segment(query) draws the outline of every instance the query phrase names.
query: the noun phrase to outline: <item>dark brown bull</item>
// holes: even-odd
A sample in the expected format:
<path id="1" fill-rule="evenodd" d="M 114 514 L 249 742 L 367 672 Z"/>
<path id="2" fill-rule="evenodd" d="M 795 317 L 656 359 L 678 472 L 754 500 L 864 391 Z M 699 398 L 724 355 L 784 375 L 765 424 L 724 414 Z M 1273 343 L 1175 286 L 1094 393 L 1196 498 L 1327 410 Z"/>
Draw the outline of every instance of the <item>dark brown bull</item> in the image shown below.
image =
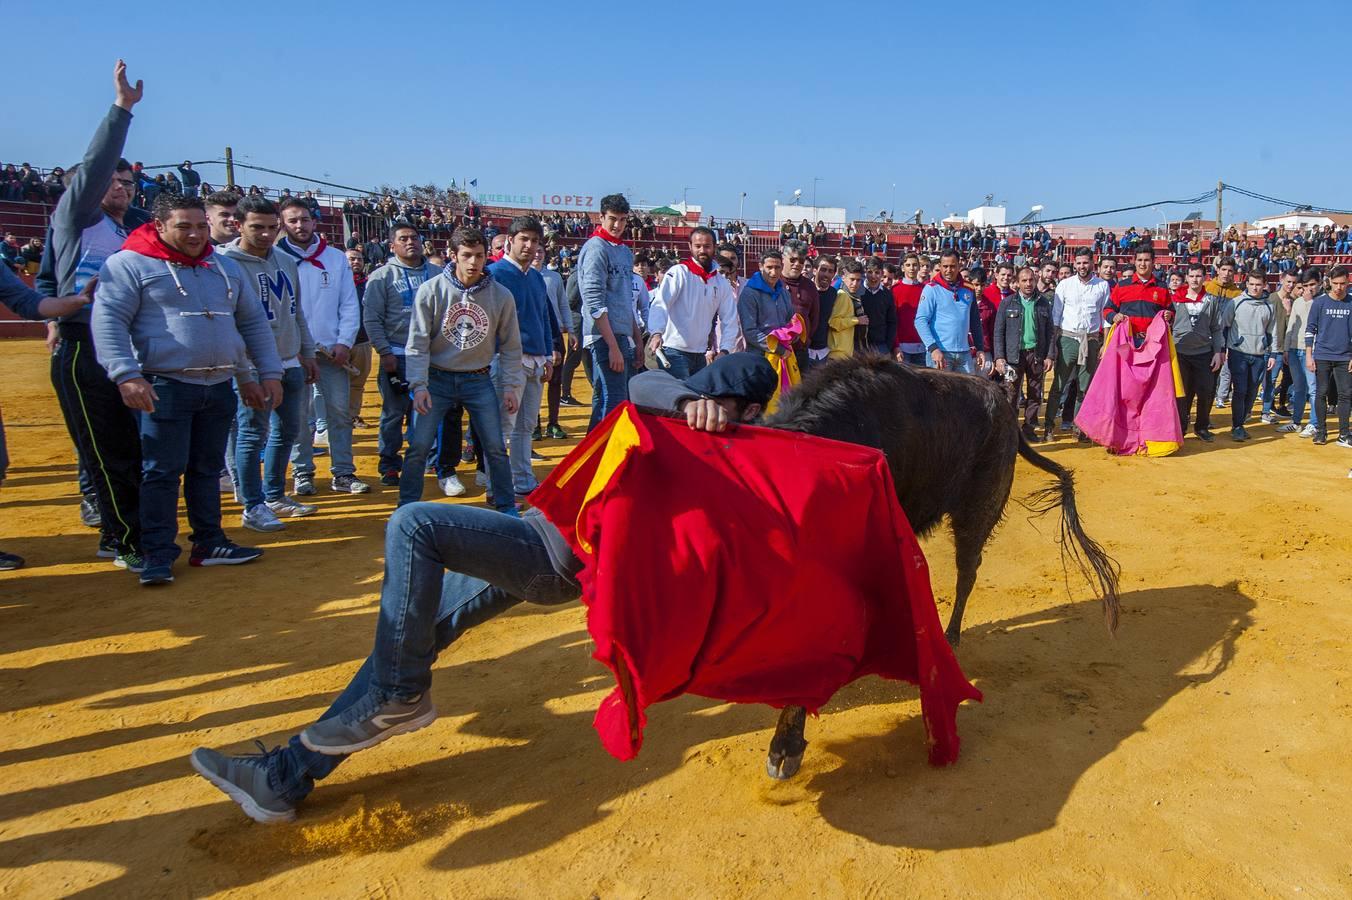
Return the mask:
<path id="1" fill-rule="evenodd" d="M 1034 492 L 1027 504 L 1037 515 L 1061 508 L 1059 544 L 1100 593 L 1109 631 L 1116 630 L 1119 609 L 1117 564 L 1083 531 L 1076 508 L 1073 473 L 1035 451 L 1020 433 L 1015 412 L 1000 385 L 984 378 L 905 366 L 879 356 L 832 362 L 809 375 L 762 424 L 881 449 L 887 458 L 901 505 L 918 537 L 929 533 L 947 515 L 954 534 L 957 575 L 953 612 L 945 633 L 951 645 L 957 646 L 966 602 L 974 585 L 985 544 L 1003 516 L 1012 485 L 1016 454 L 1057 479 L 1057 484 Z M 802 706 L 782 709 L 766 765 L 772 778 L 787 779 L 798 771 L 806 745 L 803 735 L 806 715 Z"/>

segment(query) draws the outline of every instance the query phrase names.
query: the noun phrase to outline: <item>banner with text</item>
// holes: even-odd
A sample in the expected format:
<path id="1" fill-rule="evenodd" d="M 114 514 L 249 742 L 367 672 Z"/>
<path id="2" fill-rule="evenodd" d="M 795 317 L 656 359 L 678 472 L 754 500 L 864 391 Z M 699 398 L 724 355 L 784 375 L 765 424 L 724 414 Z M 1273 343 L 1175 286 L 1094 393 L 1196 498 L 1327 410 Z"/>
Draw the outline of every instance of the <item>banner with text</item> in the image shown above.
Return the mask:
<path id="1" fill-rule="evenodd" d="M 481 205 L 502 207 L 595 211 L 599 205 L 600 197 L 589 193 L 562 192 L 548 190 L 531 193 L 486 191 L 477 193 L 475 197 Z"/>

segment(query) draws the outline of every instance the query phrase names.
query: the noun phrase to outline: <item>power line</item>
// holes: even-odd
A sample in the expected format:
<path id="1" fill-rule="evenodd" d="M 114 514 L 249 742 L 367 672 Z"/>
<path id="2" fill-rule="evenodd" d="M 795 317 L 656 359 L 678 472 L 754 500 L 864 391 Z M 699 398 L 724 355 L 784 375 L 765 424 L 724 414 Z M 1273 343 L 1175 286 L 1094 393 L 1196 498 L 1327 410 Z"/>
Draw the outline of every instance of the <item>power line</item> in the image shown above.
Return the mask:
<path id="1" fill-rule="evenodd" d="M 1051 224 L 1105 216 L 1125 212 L 1147 209 L 1157 206 L 1170 205 L 1195 205 L 1215 198 L 1218 192 L 1213 189 L 1199 196 L 1190 198 L 1162 200 L 1143 204 L 1068 216 L 1042 219 L 1020 224 L 1035 225 Z"/>
<path id="2" fill-rule="evenodd" d="M 1352 214 L 1352 210 L 1344 209 L 1337 209 L 1319 206 L 1314 204 L 1302 203 L 1280 199 L 1228 184 L 1224 184 L 1224 189 L 1254 199 L 1274 204 L 1288 207 L 1295 210 L 1308 209 L 1314 211 L 1339 214 Z"/>
<path id="3" fill-rule="evenodd" d="M 369 195 L 374 193 L 374 189 L 367 189 L 329 182 L 310 177 L 259 166 L 249 165 L 235 160 L 233 164 L 235 168 L 270 173 L 308 183 L 332 187 L 362 195 Z M 191 161 L 194 166 L 213 164 L 218 165 L 226 165 L 225 160 L 209 159 L 198 161 Z M 144 170 L 176 169 L 178 164 L 146 166 Z"/>

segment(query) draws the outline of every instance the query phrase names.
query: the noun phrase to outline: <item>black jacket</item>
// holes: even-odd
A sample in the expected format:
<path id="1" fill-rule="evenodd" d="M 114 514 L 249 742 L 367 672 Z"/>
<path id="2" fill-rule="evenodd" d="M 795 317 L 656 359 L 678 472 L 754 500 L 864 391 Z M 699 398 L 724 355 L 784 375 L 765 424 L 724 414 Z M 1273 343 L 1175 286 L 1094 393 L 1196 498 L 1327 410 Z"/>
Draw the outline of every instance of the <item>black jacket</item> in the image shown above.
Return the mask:
<path id="1" fill-rule="evenodd" d="M 896 343 L 897 321 L 896 307 L 891 291 L 880 285 L 877 291 L 870 291 L 865 287 L 861 299 L 865 313 L 870 321 L 867 327 L 867 343 L 869 348 L 885 353 L 890 353 Z"/>
<path id="2" fill-rule="evenodd" d="M 993 340 L 994 358 L 1011 362 L 1018 359 L 1021 348 L 1024 323 L 1024 310 L 1019 294 L 1015 292 L 1001 302 L 996 314 Z M 1038 294 L 1034 300 L 1035 332 L 1035 352 L 1039 359 L 1049 358 L 1052 343 L 1051 305 L 1044 295 Z"/>

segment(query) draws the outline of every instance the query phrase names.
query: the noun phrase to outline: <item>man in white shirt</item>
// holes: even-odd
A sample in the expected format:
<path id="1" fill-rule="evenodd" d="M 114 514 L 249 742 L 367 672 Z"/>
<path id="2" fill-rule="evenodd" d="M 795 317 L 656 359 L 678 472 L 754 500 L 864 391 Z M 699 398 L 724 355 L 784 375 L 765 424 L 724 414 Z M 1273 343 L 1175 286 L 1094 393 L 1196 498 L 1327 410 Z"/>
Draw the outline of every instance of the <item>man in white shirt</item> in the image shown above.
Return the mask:
<path id="1" fill-rule="evenodd" d="M 1066 395 L 1073 383 L 1078 386 L 1078 395 L 1071 410 L 1071 422 L 1078 411 L 1098 363 L 1101 350 L 1104 309 L 1110 296 L 1111 286 L 1107 281 L 1093 274 L 1092 251 L 1085 246 L 1077 250 L 1074 257 L 1074 275 L 1060 282 L 1056 287 L 1052 307 L 1052 325 L 1055 330 L 1050 353 L 1054 361 L 1051 401 L 1047 404 L 1044 425 L 1044 440 L 1052 440 L 1054 415 L 1068 402 Z M 1087 438 L 1080 434 L 1080 442 L 1088 442 Z"/>
<path id="2" fill-rule="evenodd" d="M 324 406 L 331 460 L 331 489 L 343 493 L 366 493 L 371 488 L 355 476 L 352 447 L 350 353 L 361 324 L 361 311 L 349 263 L 342 249 L 329 245 L 316 231 L 316 224 L 310 209 L 301 199 L 290 197 L 279 204 L 285 236 L 276 249 L 297 259 L 301 287 L 300 296 L 303 313 L 315 345 L 318 374 L 315 387 Z M 314 495 L 313 431 L 303 426 L 292 456 L 295 495 Z M 303 422 L 312 416 L 314 399 L 308 392 Z"/>
<path id="3" fill-rule="evenodd" d="M 651 334 L 648 345 L 649 352 L 665 356 L 665 370 L 682 382 L 704 368 L 715 321 L 737 322 L 737 298 L 731 286 L 714 263 L 715 236 L 711 229 L 700 225 L 692 231 L 690 238 L 690 257 L 671 267 L 662 279 L 652 297 L 649 309 L 648 327 Z M 738 334 L 736 329 L 722 328 L 719 337 L 718 356 L 734 351 Z"/>

